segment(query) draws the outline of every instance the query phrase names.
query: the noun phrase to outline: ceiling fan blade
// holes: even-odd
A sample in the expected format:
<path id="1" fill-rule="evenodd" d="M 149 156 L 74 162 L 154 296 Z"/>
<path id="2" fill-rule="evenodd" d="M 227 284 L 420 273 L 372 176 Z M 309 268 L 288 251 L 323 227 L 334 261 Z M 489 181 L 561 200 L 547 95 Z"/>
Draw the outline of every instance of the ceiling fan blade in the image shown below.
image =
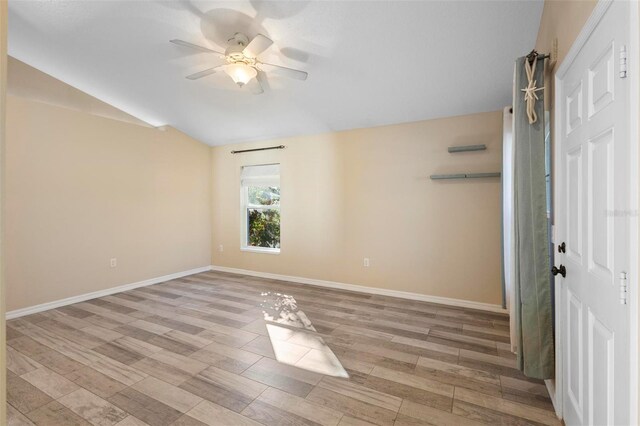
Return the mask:
<path id="1" fill-rule="evenodd" d="M 209 53 L 213 53 L 224 56 L 224 53 L 219 52 L 215 50 L 202 46 L 178 39 L 171 39 L 170 42 L 180 46 L 192 48 L 203 52 Z"/>
<path id="2" fill-rule="evenodd" d="M 273 44 L 273 41 L 267 37 L 259 33 L 245 48 L 243 51 L 244 55 L 251 58 L 255 58 Z"/>
<path id="3" fill-rule="evenodd" d="M 247 86 L 249 90 L 252 94 L 256 95 L 264 93 L 263 87 L 262 86 L 260 81 L 257 77 L 253 79 L 247 84 Z"/>
<path id="4" fill-rule="evenodd" d="M 218 71 L 219 71 L 225 67 L 225 65 L 221 65 L 211 68 L 186 76 L 186 78 L 190 80 L 194 80 L 199 79 L 217 72 Z"/>
<path id="5" fill-rule="evenodd" d="M 284 76 L 300 80 L 306 80 L 308 76 L 307 72 L 302 71 L 277 65 L 265 63 L 260 63 L 260 66 L 266 71 L 273 71 Z"/>

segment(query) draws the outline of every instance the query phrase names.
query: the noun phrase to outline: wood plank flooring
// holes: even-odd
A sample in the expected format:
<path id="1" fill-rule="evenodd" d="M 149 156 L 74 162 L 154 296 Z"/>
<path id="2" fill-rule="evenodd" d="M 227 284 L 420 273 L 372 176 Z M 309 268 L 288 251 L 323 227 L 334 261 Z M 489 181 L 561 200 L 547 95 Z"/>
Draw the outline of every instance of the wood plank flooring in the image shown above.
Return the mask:
<path id="1" fill-rule="evenodd" d="M 543 382 L 526 378 L 515 366 L 515 358 L 509 351 L 508 319 L 505 315 L 222 273 L 208 272 L 11 320 L 7 326 L 8 405 L 9 425 L 116 425 L 120 426 L 273 425 L 384 425 L 559 424 Z M 283 333 L 267 332 L 261 304 L 266 293 L 290 294 L 312 323 L 313 339 L 287 329 Z M 333 377 L 317 373 L 317 365 L 328 362 L 320 346 L 328 346 L 350 378 Z M 278 339 L 277 356 L 285 363 L 277 360 L 271 338 Z"/>

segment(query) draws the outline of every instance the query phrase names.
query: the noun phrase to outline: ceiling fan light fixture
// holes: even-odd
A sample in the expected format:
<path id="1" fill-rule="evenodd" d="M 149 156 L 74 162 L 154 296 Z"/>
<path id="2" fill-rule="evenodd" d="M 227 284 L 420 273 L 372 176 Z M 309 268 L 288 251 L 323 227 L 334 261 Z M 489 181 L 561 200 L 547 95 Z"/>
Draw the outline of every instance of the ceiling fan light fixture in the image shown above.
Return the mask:
<path id="1" fill-rule="evenodd" d="M 243 34 L 237 33 L 229 40 L 229 44 L 224 53 L 179 39 L 173 39 L 169 41 L 177 45 L 190 48 L 204 52 L 219 55 L 227 64 L 222 64 L 185 76 L 190 80 L 197 80 L 220 71 L 224 70 L 238 86 L 242 87 L 255 79 L 254 83 L 250 84 L 249 91 L 254 94 L 264 93 L 258 73 L 276 71 L 281 75 L 300 80 L 307 80 L 307 72 L 264 62 L 257 58 L 273 44 L 272 40 L 261 34 L 256 35 L 251 41 Z"/>
<path id="2" fill-rule="evenodd" d="M 241 87 L 248 83 L 251 79 L 257 77 L 257 71 L 255 68 L 248 65 L 244 63 L 235 63 L 226 66 L 225 71 L 232 79 L 237 85 Z"/>

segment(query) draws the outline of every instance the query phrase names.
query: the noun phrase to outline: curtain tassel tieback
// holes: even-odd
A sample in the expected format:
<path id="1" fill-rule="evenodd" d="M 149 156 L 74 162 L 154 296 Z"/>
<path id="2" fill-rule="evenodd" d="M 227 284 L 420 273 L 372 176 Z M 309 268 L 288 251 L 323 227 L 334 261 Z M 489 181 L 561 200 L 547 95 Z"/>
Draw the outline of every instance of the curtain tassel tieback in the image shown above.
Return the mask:
<path id="1" fill-rule="evenodd" d="M 537 63 L 537 58 L 533 60 L 533 65 L 527 60 L 524 61 L 525 68 L 527 76 L 528 83 L 527 87 L 521 90 L 524 94 L 524 98 L 526 102 L 526 107 L 529 124 L 534 124 L 537 120 L 537 115 L 535 111 L 535 103 L 538 99 L 537 91 L 544 90 L 545 86 L 538 88 L 536 86 L 536 80 L 533 80 Z"/>

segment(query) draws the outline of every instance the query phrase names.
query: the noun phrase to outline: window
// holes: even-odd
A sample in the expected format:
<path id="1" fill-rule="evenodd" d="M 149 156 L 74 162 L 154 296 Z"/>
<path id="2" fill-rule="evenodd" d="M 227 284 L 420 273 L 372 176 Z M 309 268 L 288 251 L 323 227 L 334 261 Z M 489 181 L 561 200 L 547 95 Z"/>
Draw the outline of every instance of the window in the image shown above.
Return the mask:
<path id="1" fill-rule="evenodd" d="M 280 164 L 269 164 L 267 165 L 243 166 L 241 176 L 241 246 L 242 250 L 270 253 L 280 253 Z"/>

